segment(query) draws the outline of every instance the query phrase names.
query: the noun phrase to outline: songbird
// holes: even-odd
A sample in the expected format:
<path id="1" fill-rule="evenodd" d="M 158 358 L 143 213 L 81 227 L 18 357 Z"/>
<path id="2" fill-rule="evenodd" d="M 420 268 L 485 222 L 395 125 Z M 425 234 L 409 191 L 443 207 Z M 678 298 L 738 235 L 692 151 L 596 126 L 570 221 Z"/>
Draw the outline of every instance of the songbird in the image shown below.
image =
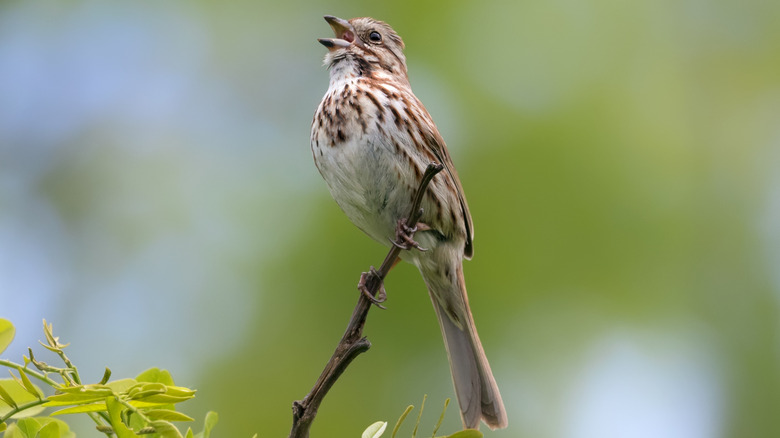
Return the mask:
<path id="1" fill-rule="evenodd" d="M 389 246 L 399 236 L 409 244 L 401 253 L 400 258 L 417 266 L 427 286 L 442 331 L 464 428 L 478 428 L 481 419 L 492 429 L 507 427 L 507 417 L 501 396 L 479 338 L 468 302 L 462 263 L 473 256 L 474 230 L 470 213 L 459 178 L 442 137 L 428 112 L 411 90 L 402 39 L 388 24 L 368 17 L 347 20 L 325 15 L 336 37 L 318 40 L 328 49 L 324 62 L 329 69 L 330 80 L 328 89 L 314 116 L 311 134 L 311 147 L 315 163 L 336 202 L 355 225 L 378 242 Z M 445 168 L 430 183 L 422 202 L 423 214 L 418 224 L 403 224 L 398 221 L 408 214 L 412 198 L 427 165 L 432 162 L 442 163 Z M 415 231 L 414 241 L 408 236 Z"/>

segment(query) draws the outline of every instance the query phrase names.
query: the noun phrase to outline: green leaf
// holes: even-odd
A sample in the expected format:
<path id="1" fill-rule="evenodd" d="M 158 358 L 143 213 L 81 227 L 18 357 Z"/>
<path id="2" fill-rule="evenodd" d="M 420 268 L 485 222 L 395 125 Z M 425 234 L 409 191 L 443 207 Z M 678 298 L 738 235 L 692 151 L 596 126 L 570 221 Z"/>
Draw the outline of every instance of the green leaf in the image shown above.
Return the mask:
<path id="1" fill-rule="evenodd" d="M 194 421 L 194 419 L 182 413 L 178 412 L 174 410 L 164 409 L 152 409 L 150 410 L 144 411 L 144 415 L 153 420 L 178 421 Z"/>
<path id="2" fill-rule="evenodd" d="M 140 399 L 150 397 L 154 395 L 164 394 L 166 393 L 166 389 L 165 385 L 157 383 L 140 383 L 130 388 L 127 392 L 127 398 L 132 399 Z"/>
<path id="3" fill-rule="evenodd" d="M 127 391 L 134 386 L 139 383 L 134 379 L 126 378 L 127 379 L 122 379 L 110 382 L 109 382 L 103 386 L 110 389 L 116 393 L 126 392 Z"/>
<path id="4" fill-rule="evenodd" d="M 31 438 L 35 438 L 38 432 L 42 427 L 40 422 L 35 418 L 23 418 L 16 423 L 23 436 Z"/>
<path id="5" fill-rule="evenodd" d="M 80 405 L 78 405 L 73 407 L 61 409 L 50 414 L 53 416 L 71 414 L 85 413 L 94 412 L 106 411 L 107 408 L 104 402 L 97 403 Z"/>
<path id="6" fill-rule="evenodd" d="M 210 433 L 217 423 L 219 418 L 217 413 L 212 411 L 208 411 L 206 415 L 204 423 L 204 429 L 203 433 L 202 438 L 210 438 Z"/>
<path id="7" fill-rule="evenodd" d="M 107 367 L 106 366 L 104 373 L 104 374 L 99 383 L 99 384 L 104 385 L 109 381 L 111 374 L 111 370 Z"/>
<path id="8" fill-rule="evenodd" d="M 7 430 L 3 433 L 3 438 L 26 438 L 26 437 L 17 426 L 16 423 L 13 423 L 8 426 Z"/>
<path id="9" fill-rule="evenodd" d="M 139 401 L 156 404 L 173 404 L 182 402 L 190 399 L 194 397 L 194 395 L 182 397 L 183 396 L 175 396 L 167 394 L 154 394 L 156 395 L 151 395 L 140 400 Z"/>
<path id="10" fill-rule="evenodd" d="M 174 386 L 175 384 L 171 375 L 167 370 L 161 370 L 158 368 L 150 368 L 137 376 L 136 379 L 139 382 L 144 382 L 161 383 L 170 386 Z"/>
<path id="11" fill-rule="evenodd" d="M 387 426 L 387 422 L 377 421 L 364 430 L 362 434 L 361 438 L 379 438 L 384 432 Z"/>
<path id="12" fill-rule="evenodd" d="M 173 386 L 167 386 L 161 383 L 139 383 L 126 390 L 127 398 L 131 400 L 135 400 L 161 404 L 173 404 L 188 400 L 194 397 L 195 391 L 188 388 Z"/>
<path id="13" fill-rule="evenodd" d="M 150 422 L 150 426 L 154 428 L 156 433 L 159 434 L 161 438 L 183 438 L 180 432 L 172 423 L 165 421 L 159 420 L 161 421 L 154 421 Z"/>
<path id="14" fill-rule="evenodd" d="M 427 393 L 426 395 L 425 393 L 422 401 L 421 406 L 414 429 L 413 428 L 412 438 L 415 438 L 417 433 L 421 418 L 424 408 L 427 397 Z"/>
<path id="15" fill-rule="evenodd" d="M 16 408 L 17 406 L 16 402 L 13 398 L 7 391 L 4 387 L 0 381 L 0 398 L 4 403 L 13 408 Z M 0 414 L 2 413 L 0 410 Z"/>
<path id="16" fill-rule="evenodd" d="M 166 395 L 185 397 L 193 397 L 196 391 L 185 387 L 174 386 L 166 386 Z"/>
<path id="17" fill-rule="evenodd" d="M 36 386 L 31 382 L 25 371 L 20 370 L 20 374 L 24 388 L 32 395 L 36 397 L 37 399 L 41 400 L 43 397 L 43 392 Z"/>
<path id="18" fill-rule="evenodd" d="M 60 432 L 59 425 L 56 423 L 51 422 L 42 427 L 37 434 L 37 438 L 60 438 L 61 436 Z"/>
<path id="19" fill-rule="evenodd" d="M 160 402 L 150 402 L 134 400 L 129 400 L 128 403 L 133 406 L 140 409 L 148 408 L 165 409 L 173 409 L 173 405 L 168 403 Z"/>
<path id="20" fill-rule="evenodd" d="M 413 409 L 414 407 L 413 405 L 409 405 L 402 414 L 393 429 L 391 438 L 395 438 L 398 430 L 405 419 L 408 415 Z"/>
<path id="21" fill-rule="evenodd" d="M 44 319 L 43 321 L 44 329 L 44 333 L 47 340 L 48 345 L 42 343 L 40 344 L 50 350 L 55 352 L 59 352 L 70 344 L 59 344 L 59 337 L 55 337 L 53 334 L 53 325 L 49 323 Z"/>
<path id="22" fill-rule="evenodd" d="M 80 392 L 66 392 L 66 393 L 49 396 L 44 406 L 62 406 L 92 403 L 105 400 L 106 397 L 114 395 L 113 391 L 109 389 L 93 389 L 89 390 L 82 387 Z"/>
<path id="23" fill-rule="evenodd" d="M 105 394 L 111 394 L 112 390 L 108 387 L 104 385 L 92 384 L 85 385 L 65 386 L 58 388 L 58 392 L 61 392 L 65 394 L 91 394 L 99 396 Z"/>
<path id="24" fill-rule="evenodd" d="M 66 438 L 75 438 L 76 436 L 69 428 L 68 424 L 63 421 L 62 420 L 48 417 L 37 417 L 38 421 L 43 425 L 42 429 L 39 432 L 39 438 L 44 438 L 42 434 L 45 428 L 51 424 L 55 424 L 57 429 L 57 435 L 52 435 L 53 437 Z"/>
<path id="25" fill-rule="evenodd" d="M 121 421 L 121 414 L 124 406 L 119 402 L 115 396 L 110 396 L 105 398 L 105 402 L 107 407 L 112 427 L 118 438 L 136 438 L 136 435 Z"/>
<path id="26" fill-rule="evenodd" d="M 484 435 L 479 431 L 474 429 L 467 429 L 454 433 L 446 438 L 483 438 Z"/>
<path id="27" fill-rule="evenodd" d="M 12 409 L 5 401 L 7 396 L 11 401 L 18 405 L 22 405 L 39 400 L 31 394 L 14 380 L 10 379 L 0 379 L 0 394 L 4 394 L 0 396 L 5 402 L 0 402 L 0 417 L 7 415 Z M 45 406 L 39 405 L 24 410 L 14 415 L 13 418 L 19 418 L 33 416 L 41 412 Z"/>
<path id="28" fill-rule="evenodd" d="M 0 353 L 2 353 L 10 344 L 14 338 L 15 333 L 15 329 L 12 323 L 5 319 L 0 318 Z"/>
<path id="29" fill-rule="evenodd" d="M 433 431 L 433 432 L 432 436 L 435 438 L 436 434 L 436 433 L 439 429 L 442 423 L 448 406 L 451 398 L 447 398 L 445 401 L 444 405 L 443 410 L 437 423 Z"/>
<path id="30" fill-rule="evenodd" d="M 77 405 L 69 408 L 65 408 L 54 412 L 50 415 L 59 415 L 81 413 L 105 411 L 107 410 L 106 406 L 104 402 L 96 402 L 98 403 L 78 404 Z M 162 403 L 152 403 L 132 400 L 127 402 L 134 407 L 141 409 L 150 408 L 154 408 L 161 409 L 165 406 L 171 406 L 168 404 Z M 64 406 L 71 405 L 68 403 L 52 404 L 48 404 L 48 403 L 43 406 Z"/>

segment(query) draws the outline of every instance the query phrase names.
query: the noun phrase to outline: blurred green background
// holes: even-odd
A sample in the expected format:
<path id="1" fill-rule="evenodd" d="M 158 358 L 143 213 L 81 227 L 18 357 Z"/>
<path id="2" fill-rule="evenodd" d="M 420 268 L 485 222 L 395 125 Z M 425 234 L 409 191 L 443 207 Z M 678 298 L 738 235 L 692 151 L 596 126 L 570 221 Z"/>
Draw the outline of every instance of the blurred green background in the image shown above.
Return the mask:
<path id="1" fill-rule="evenodd" d="M 492 437 L 647 438 L 771 437 L 780 434 L 780 2 L 761 1 L 372 2 L 40 1 L 5 0 L 0 5 L 0 315 L 16 324 L 19 336 L 5 356 L 16 360 L 42 336 L 40 319 L 52 321 L 86 380 L 99 381 L 104 365 L 123 378 L 155 365 L 170 369 L 179 384 L 199 389 L 198 398 L 183 407 L 198 419 L 209 409 L 220 412 L 219 437 L 286 436 L 291 422 L 291 402 L 306 395 L 341 335 L 356 299 L 359 273 L 382 259 L 386 251 L 354 228 L 337 208 L 313 165 L 309 145 L 310 118 L 327 87 L 323 48 L 315 40 L 332 34 L 321 16 L 372 16 L 389 22 L 405 38 L 411 85 L 436 120 L 458 168 L 474 216 L 476 257 L 465 268 L 474 315 L 509 412 L 510 427 Z M 427 434 L 452 390 L 444 349 L 424 286 L 416 270 L 404 264 L 387 279 L 389 311 L 372 311 L 365 332 L 374 347 L 355 361 L 324 402 L 312 432 L 315 437 L 352 437 L 376 420 L 395 421 L 406 406 L 429 396 L 422 424 Z M 460 424 L 453 404 L 441 431 L 452 433 Z M 83 436 L 96 436 L 84 422 Z"/>

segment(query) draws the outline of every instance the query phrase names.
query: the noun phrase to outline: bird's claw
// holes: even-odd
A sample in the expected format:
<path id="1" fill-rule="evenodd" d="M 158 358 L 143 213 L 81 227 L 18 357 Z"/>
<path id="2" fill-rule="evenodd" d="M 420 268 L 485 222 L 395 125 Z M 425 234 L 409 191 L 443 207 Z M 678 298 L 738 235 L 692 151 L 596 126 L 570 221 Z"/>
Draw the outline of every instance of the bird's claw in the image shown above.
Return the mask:
<path id="1" fill-rule="evenodd" d="M 386 292 L 383 284 L 380 280 L 379 274 L 373 266 L 371 266 L 369 272 L 362 272 L 358 285 L 358 290 L 373 304 L 382 309 L 387 309 L 381 303 L 385 302 L 387 298 Z M 376 293 L 376 295 L 372 295 L 368 287 L 368 281 L 380 281 L 379 288 Z"/>
<path id="2" fill-rule="evenodd" d="M 414 233 L 418 231 L 426 231 L 431 229 L 429 226 L 423 223 L 419 222 L 412 227 L 409 227 L 406 223 L 406 219 L 404 218 L 398 220 L 395 234 L 396 240 L 390 242 L 395 246 L 401 249 L 406 250 L 413 248 L 423 252 L 427 251 L 427 249 L 420 246 L 413 238 Z"/>

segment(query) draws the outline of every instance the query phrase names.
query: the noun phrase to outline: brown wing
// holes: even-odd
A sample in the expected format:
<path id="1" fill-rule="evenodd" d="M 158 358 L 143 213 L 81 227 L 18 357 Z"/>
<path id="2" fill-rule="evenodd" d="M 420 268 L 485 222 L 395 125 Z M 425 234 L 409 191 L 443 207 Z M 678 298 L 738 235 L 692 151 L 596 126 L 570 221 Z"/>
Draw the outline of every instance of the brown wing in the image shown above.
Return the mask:
<path id="1" fill-rule="evenodd" d="M 456 170 L 447 149 L 444 141 L 437 129 L 434 127 L 430 136 L 426 136 L 427 143 L 433 153 L 437 158 L 445 167 L 445 169 L 455 184 L 463 215 L 466 228 L 466 240 L 464 250 L 464 258 L 471 259 L 473 255 L 473 239 L 474 233 L 473 224 L 469 209 L 465 198 L 463 189 Z"/>
<path id="2" fill-rule="evenodd" d="M 407 84 L 394 84 L 394 88 L 402 90 L 401 96 L 397 95 L 390 90 L 385 90 L 385 95 L 389 97 L 400 97 L 405 103 L 405 115 L 410 118 L 404 121 L 416 127 L 426 148 L 436 159 L 439 163 L 443 164 L 449 177 L 454 183 L 464 220 L 466 237 L 464 248 L 464 256 L 467 260 L 473 257 L 473 238 L 474 232 L 472 219 L 457 172 L 447 149 L 444 141 L 427 110 L 419 99 L 413 93 Z M 396 121 L 400 120 L 399 114 L 395 116 Z M 415 136 L 410 133 L 413 139 Z"/>

